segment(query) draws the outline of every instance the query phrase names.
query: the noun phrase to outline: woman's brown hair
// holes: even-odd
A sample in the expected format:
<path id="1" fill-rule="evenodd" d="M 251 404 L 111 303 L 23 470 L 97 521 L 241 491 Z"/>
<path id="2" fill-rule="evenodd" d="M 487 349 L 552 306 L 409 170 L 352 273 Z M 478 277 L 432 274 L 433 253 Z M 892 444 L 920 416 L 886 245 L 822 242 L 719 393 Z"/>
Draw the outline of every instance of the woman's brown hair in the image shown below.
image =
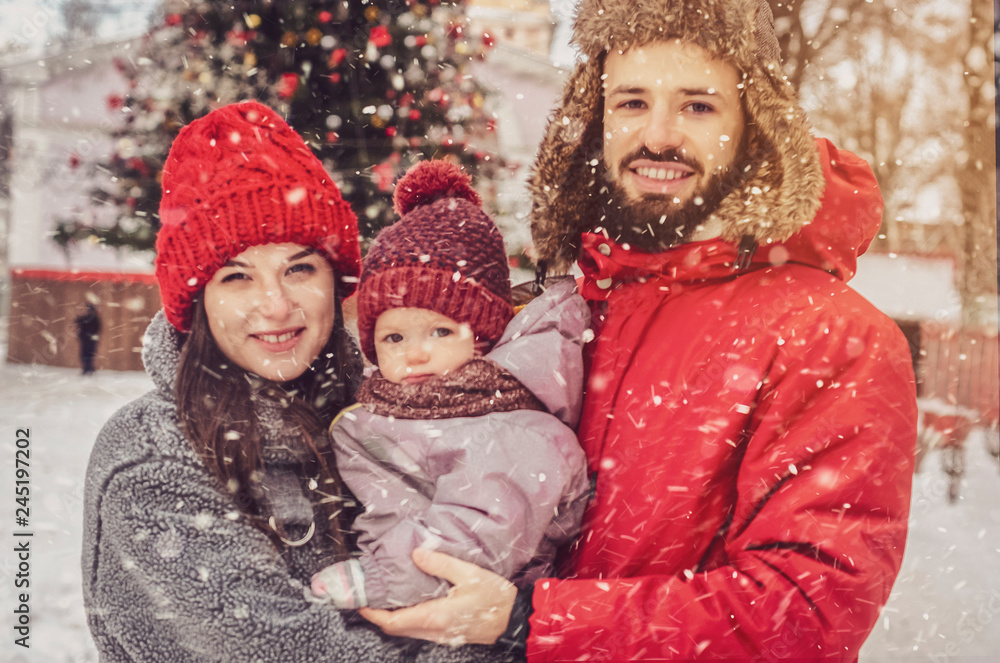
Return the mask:
<path id="1" fill-rule="evenodd" d="M 285 383 L 274 383 L 249 373 L 237 366 L 220 351 L 210 331 L 202 296 L 194 302 L 191 329 L 183 343 L 175 393 L 180 426 L 207 467 L 230 493 L 241 511 L 278 546 L 285 534 L 283 524 L 272 519 L 261 494 L 260 481 L 264 467 L 262 453 L 265 442 L 254 408 L 255 400 L 266 399 L 282 407 L 284 421 L 298 428 L 303 442 L 300 479 L 304 488 L 315 491 L 321 498 L 312 498 L 314 523 L 326 522 L 327 544 L 335 558 L 345 558 L 348 550 L 345 534 L 350 523 L 353 501 L 340 480 L 331 446 L 326 437 L 326 429 L 339 411 L 353 402 L 354 393 L 361 376 L 362 361 L 357 347 L 344 327 L 339 291 L 335 301 L 335 318 L 332 334 L 316 359 L 300 377 Z"/>

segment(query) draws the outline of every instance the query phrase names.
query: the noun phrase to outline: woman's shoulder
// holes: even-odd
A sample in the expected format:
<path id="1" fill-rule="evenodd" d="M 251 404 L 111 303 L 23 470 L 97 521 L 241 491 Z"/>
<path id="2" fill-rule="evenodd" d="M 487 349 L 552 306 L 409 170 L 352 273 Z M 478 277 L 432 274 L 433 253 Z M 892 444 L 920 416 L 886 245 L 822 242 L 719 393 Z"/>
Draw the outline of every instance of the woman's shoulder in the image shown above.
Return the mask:
<path id="1" fill-rule="evenodd" d="M 157 458 L 159 462 L 174 458 L 185 461 L 196 460 L 196 455 L 178 426 L 177 413 L 174 403 L 158 390 L 153 390 L 126 404 L 113 414 L 104 425 L 98 435 L 91 453 L 89 474 L 100 471 L 111 472 L 113 467 L 131 466 L 150 458 Z"/>

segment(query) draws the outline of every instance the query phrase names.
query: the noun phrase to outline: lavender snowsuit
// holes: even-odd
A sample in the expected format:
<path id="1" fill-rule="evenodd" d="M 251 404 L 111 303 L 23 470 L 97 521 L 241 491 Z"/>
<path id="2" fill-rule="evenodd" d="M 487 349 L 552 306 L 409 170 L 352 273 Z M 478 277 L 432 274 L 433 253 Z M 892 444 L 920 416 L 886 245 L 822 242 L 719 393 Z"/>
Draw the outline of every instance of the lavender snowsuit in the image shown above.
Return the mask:
<path id="1" fill-rule="evenodd" d="M 493 571 L 522 584 L 551 574 L 555 550 L 578 533 L 589 490 L 585 458 L 573 431 L 581 412 L 583 378 L 582 346 L 590 312 L 569 278 L 550 287 L 515 316 L 487 358 L 512 374 L 544 404 L 548 412 L 529 410 L 492 412 L 483 416 L 428 420 L 402 419 L 375 415 L 360 405 L 346 411 L 331 426 L 340 475 L 366 509 L 353 526 L 359 532 L 360 562 L 369 606 L 392 607 L 411 605 L 445 593 L 449 584 L 419 571 L 411 561 L 411 552 L 418 547 L 435 549 Z"/>

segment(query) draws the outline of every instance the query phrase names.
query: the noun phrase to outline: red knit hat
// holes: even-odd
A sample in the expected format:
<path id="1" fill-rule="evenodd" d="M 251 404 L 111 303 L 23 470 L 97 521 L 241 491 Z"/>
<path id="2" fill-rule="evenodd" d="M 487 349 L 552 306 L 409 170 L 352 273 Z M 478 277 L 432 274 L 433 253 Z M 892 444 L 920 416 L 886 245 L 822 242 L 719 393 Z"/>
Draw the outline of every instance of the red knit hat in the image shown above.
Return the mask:
<path id="1" fill-rule="evenodd" d="M 358 298 L 358 323 L 361 348 L 370 361 L 376 361 L 373 333 L 376 321 L 382 313 L 391 308 L 410 307 L 428 309 L 470 326 L 478 341 L 494 345 L 513 316 L 509 270 L 502 236 L 490 218 L 483 212 L 479 195 L 472 189 L 469 177 L 456 166 L 444 161 L 428 161 L 416 164 L 397 184 L 394 195 L 395 211 L 403 217 L 379 234 L 365 258 Z"/>
<path id="2" fill-rule="evenodd" d="M 253 246 L 272 243 L 293 243 L 314 248 L 330 261 L 341 280 L 337 288 L 344 297 L 354 292 L 361 263 L 356 217 L 323 167 L 298 134 L 272 110 L 256 102 L 244 102 L 217 109 L 182 129 L 173 143 L 163 169 L 160 215 L 161 228 L 157 236 L 155 270 L 167 319 L 180 331 L 189 331 L 193 299 L 227 261 Z"/>

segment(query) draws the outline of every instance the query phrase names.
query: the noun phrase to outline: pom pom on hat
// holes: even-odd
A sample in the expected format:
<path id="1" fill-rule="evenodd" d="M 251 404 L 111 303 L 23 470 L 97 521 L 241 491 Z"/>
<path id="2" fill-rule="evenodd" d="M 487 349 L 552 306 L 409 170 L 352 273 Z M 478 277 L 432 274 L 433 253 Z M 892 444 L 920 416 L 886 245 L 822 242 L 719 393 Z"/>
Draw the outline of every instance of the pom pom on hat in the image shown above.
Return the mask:
<path id="1" fill-rule="evenodd" d="M 189 331 L 194 298 L 226 262 L 251 247 L 271 243 L 293 243 L 313 248 L 329 260 L 342 280 L 336 285 L 343 297 L 353 293 L 360 267 L 357 219 L 320 162 L 296 132 L 272 110 L 257 102 L 243 102 L 219 108 L 183 128 L 174 141 L 162 171 L 161 228 L 157 236 L 155 270 L 167 319 L 181 332 Z"/>
<path id="2" fill-rule="evenodd" d="M 438 160 L 421 162 L 412 167 L 398 182 L 394 194 L 394 209 L 398 215 L 404 216 L 417 207 L 430 204 L 442 198 L 457 198 L 466 200 L 479 207 L 482 203 L 479 195 L 472 187 L 470 177 L 457 166 L 447 161 Z"/>
<path id="3" fill-rule="evenodd" d="M 365 258 L 358 295 L 358 325 L 361 348 L 370 361 L 375 362 L 374 329 L 378 317 L 388 309 L 406 307 L 429 309 L 470 326 L 479 344 L 491 346 L 499 339 L 513 315 L 509 269 L 503 238 L 493 222 L 482 210 L 480 197 L 472 188 L 470 179 L 459 167 L 444 161 L 429 161 L 416 164 L 397 184 L 394 199 L 396 209 L 402 213 L 402 218 L 379 234 Z"/>

